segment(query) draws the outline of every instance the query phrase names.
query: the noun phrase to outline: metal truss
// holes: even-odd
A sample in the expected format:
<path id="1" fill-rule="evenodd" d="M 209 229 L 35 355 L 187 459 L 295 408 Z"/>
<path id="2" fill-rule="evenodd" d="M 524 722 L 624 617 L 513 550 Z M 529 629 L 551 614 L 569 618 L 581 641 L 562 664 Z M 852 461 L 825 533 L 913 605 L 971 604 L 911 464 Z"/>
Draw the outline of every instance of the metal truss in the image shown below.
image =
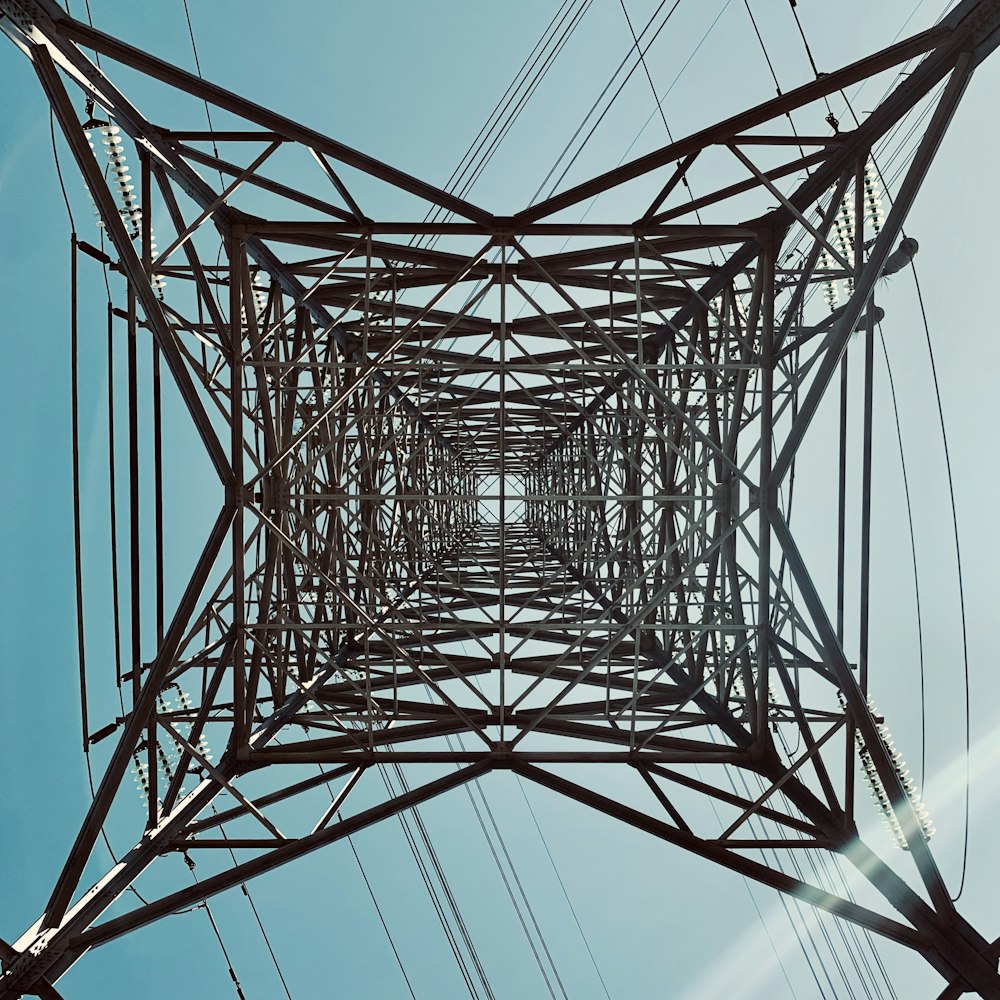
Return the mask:
<path id="1" fill-rule="evenodd" d="M 899 240 L 903 221 L 974 69 L 996 45 L 1000 3 L 965 0 L 937 27 L 508 217 L 498 217 L 69 18 L 52 0 L 0 0 L 0 27 L 31 62 L 98 210 L 127 292 L 127 341 L 150 337 L 174 381 L 224 489 L 225 501 L 187 585 L 148 662 L 133 649 L 131 701 L 94 801 L 42 915 L 5 953 L 0 997 L 57 996 L 52 984 L 86 951 L 498 768 L 521 776 L 917 951 L 952 985 L 941 996 L 1000 997 L 999 951 L 958 915 L 928 847 L 928 827 L 867 696 L 868 662 L 852 664 L 793 538 L 778 492 L 857 329 L 868 353 L 865 425 L 870 428 L 873 292 Z M 883 226 L 866 229 L 865 169 L 874 144 L 921 102 L 934 102 L 928 126 Z M 920 56 L 920 62 L 858 127 L 826 136 L 790 136 L 785 115 Z M 134 847 L 89 890 L 78 885 L 107 815 L 132 767 L 146 784 L 147 815 Z M 196 883 L 100 919 L 149 865 L 174 852 L 225 858 L 235 846 L 253 853 Z M 167 92 L 209 102 L 221 126 L 212 133 L 149 121 L 113 83 L 111 66 L 142 74 Z M 842 853 L 873 890 L 871 906 L 832 894 L 769 865 L 769 847 Z M 121 130 L 90 133 L 139 157 L 138 211 L 120 207 L 66 87 L 80 87 L 95 113 Z M 914 888 L 857 837 L 855 774 L 865 776 L 914 865 Z M 582 202 L 615 188 L 641 207 L 634 223 L 607 225 L 565 221 Z M 356 810 L 356 788 L 375 786 L 379 766 L 422 764 L 425 783 Z M 597 764 L 640 776 L 649 793 L 642 809 L 594 789 Z M 373 222 L 359 189 L 427 214 L 423 222 Z M 807 300 L 824 282 L 848 289 L 847 305 L 824 317 Z M 723 177 L 692 202 L 681 184 L 704 160 Z M 156 210 L 171 226 L 154 255 L 150 220 Z M 753 779 L 757 793 L 728 783 L 734 772 Z M 853 213 L 849 240 L 838 243 L 834 232 Z M 223 791 L 237 804 L 219 811 L 212 805 Z"/>

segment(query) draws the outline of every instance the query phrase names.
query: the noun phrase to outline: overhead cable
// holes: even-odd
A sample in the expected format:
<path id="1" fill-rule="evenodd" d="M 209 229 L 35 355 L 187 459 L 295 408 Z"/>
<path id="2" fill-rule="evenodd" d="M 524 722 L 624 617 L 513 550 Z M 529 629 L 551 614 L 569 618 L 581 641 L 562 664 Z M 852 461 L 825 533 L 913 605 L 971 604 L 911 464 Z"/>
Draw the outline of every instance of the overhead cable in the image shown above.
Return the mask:
<path id="1" fill-rule="evenodd" d="M 376 912 L 387 938 L 399 969 L 403 977 L 412 1000 L 416 1000 L 413 987 L 380 906 L 354 843 L 353 837 L 349 835 L 347 840 L 360 872 Z"/>
<path id="2" fill-rule="evenodd" d="M 966 880 L 969 840 L 971 769 L 971 713 L 970 674 L 967 621 L 957 509 L 949 443 L 937 369 L 928 320 L 917 272 L 914 267 L 912 271 L 923 325 L 931 370 L 944 453 L 951 514 L 951 523 L 957 572 L 961 630 L 964 691 L 965 762 L 964 801 L 964 831 L 960 883 L 952 901 L 957 902 L 963 893 Z"/>

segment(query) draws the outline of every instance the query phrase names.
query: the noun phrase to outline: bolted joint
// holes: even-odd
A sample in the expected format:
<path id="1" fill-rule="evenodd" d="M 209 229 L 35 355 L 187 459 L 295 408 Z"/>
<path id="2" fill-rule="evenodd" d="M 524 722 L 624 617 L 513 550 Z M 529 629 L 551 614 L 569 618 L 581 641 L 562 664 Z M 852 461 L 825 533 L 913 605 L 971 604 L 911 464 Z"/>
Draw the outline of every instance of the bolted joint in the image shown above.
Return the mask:
<path id="1" fill-rule="evenodd" d="M 713 492 L 713 507 L 726 519 L 730 521 L 739 508 L 739 501 L 738 482 L 734 476 L 730 476 L 715 485 Z"/>
<path id="2" fill-rule="evenodd" d="M 5 6 L 4 12 L 19 29 L 26 34 L 30 33 L 37 22 L 43 19 L 42 11 L 33 3 L 28 0 L 11 0 Z"/>
<path id="3" fill-rule="evenodd" d="M 256 496 L 266 513 L 278 513 L 290 510 L 291 505 L 290 498 L 290 485 L 287 480 L 272 474 L 264 478 L 261 483 L 261 489 Z"/>
<path id="4" fill-rule="evenodd" d="M 778 506 L 778 488 L 775 484 L 765 487 L 751 486 L 748 491 L 749 509 L 757 508 L 769 513 L 777 512 Z"/>
<path id="5" fill-rule="evenodd" d="M 64 949 L 51 949 L 48 942 L 48 935 L 43 933 L 15 958 L 6 962 L 6 968 L 0 982 L 0 987 L 4 992 L 4 996 L 20 997 L 32 992 L 37 992 L 42 983 L 48 985 L 45 976 L 46 971 L 63 954 Z"/>
<path id="6" fill-rule="evenodd" d="M 503 246 L 509 243 L 517 234 L 513 216 L 496 216 L 491 227 L 492 231 L 492 242 L 494 246 Z"/>

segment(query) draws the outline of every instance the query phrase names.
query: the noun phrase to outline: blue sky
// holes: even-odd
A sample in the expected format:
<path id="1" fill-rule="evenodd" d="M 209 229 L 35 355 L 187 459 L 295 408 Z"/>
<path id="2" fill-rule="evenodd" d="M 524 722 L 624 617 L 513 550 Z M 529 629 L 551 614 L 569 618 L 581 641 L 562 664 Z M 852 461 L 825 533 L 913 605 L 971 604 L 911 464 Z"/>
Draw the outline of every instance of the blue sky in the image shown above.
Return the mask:
<path id="1" fill-rule="evenodd" d="M 7 434 L 0 607 L 0 687 L 5 723 L 0 732 L 0 840 L 5 860 L 0 936 L 11 941 L 37 916 L 89 799 L 79 740 L 69 460 L 68 226 L 53 167 L 46 102 L 26 60 L 7 43 L 0 52 L 0 279 L 7 341 L 0 407 Z M 205 76 L 421 177 L 442 185 L 556 7 L 551 3 L 304 3 L 287 6 L 194 2 L 190 5 Z M 1000 69 L 996 56 L 977 72 L 906 227 L 922 245 L 918 260 L 948 423 L 964 557 L 973 703 L 972 822 L 965 914 L 991 939 L 999 932 L 993 887 L 998 873 L 989 833 L 998 816 L 995 641 L 997 538 L 992 528 L 997 481 L 993 425 L 994 373 L 1000 358 L 993 301 L 998 204 L 993 195 L 997 147 L 992 129 Z M 613 997 L 653 994 L 689 999 L 793 996 L 773 955 L 779 951 L 798 997 L 817 996 L 778 898 L 710 865 L 533 788 L 529 799 Z M 913 492 L 928 677 L 927 800 L 939 832 L 934 847 L 950 884 L 956 885 L 962 845 L 961 641 L 944 463 L 926 348 L 911 276 L 904 272 L 879 289 Z M 251 886 L 294 997 L 402 997 L 405 989 L 350 850 L 343 843 Z M 618 2 L 597 0 L 470 197 L 490 210 L 512 212 L 528 201 L 632 40 Z M 675 137 L 771 96 L 774 88 L 739 0 L 685 0 L 648 55 L 649 67 Z M 878 361 L 872 689 L 911 765 L 920 755 L 915 625 L 898 453 L 883 362 Z M 425 807 L 425 817 L 499 996 L 542 996 L 542 986 L 463 791 Z M 107 997 L 110 977 L 149 999 L 176 995 L 179 976 L 190 999 L 231 995 L 232 985 L 203 911 L 179 915 L 86 956 L 62 982 L 67 998 Z M 83 300 L 83 467 L 89 656 L 98 712 L 108 706 L 110 656 L 103 406 L 107 383 L 100 274 L 88 262 Z M 419 997 L 461 995 L 461 984 L 394 820 L 359 835 L 355 842 Z M 483 782 L 571 998 L 604 995 L 521 792 L 503 773 Z M 798 5 L 820 69 L 831 69 L 890 42 L 916 7 L 911 0 Z M 168 444 L 170 578 L 176 590 L 220 498 L 192 433 L 178 421 Z M 646 80 L 637 73 L 563 182 L 564 187 L 616 164 L 634 139 L 633 156 L 665 141 Z M 146 6 L 91 0 L 95 25 L 186 67 L 193 61 L 181 1 Z M 243 896 L 235 891 L 212 905 L 249 1000 L 279 995 L 275 974 Z M 786 4 L 754 4 L 783 89 L 808 80 L 812 74 Z M 800 510 L 822 510 L 832 479 L 821 421 L 799 466 Z M 936 997 L 941 984 L 920 960 L 886 945 L 882 950 L 900 995 Z M 115 77 L 151 118 L 202 124 L 200 105 L 162 107 L 153 89 L 123 72 Z M 86 196 L 63 148 L 62 163 L 81 238 L 95 240 Z M 638 213 L 621 192 L 592 208 L 593 219 L 632 219 Z M 814 567 L 828 567 L 832 539 L 818 530 L 801 538 Z M 906 33 L 931 24 L 942 5 L 918 3 Z M 127 804 L 109 831 L 118 851 L 128 846 Z M 406 213 L 386 192 L 386 202 L 364 206 L 382 218 Z M 656 4 L 630 0 L 633 23 L 645 23 Z M 874 85 L 854 97 L 865 112 L 882 91 Z M 179 861 L 163 878 L 176 885 L 188 877 Z M 802 130 L 824 131 L 823 121 L 802 121 Z"/>

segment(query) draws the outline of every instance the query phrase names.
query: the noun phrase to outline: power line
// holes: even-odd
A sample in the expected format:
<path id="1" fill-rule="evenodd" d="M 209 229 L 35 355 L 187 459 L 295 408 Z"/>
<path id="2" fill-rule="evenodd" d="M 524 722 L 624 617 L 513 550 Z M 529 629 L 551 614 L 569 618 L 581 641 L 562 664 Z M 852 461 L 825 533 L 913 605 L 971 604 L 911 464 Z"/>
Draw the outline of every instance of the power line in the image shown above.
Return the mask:
<path id="1" fill-rule="evenodd" d="M 965 742 L 965 767 L 963 848 L 959 888 L 951 900 L 956 903 L 963 893 L 966 880 L 970 821 L 971 749 L 971 703 L 967 624 L 956 500 L 944 412 L 928 320 L 915 264 L 910 260 L 928 351 L 944 450 L 957 572 L 963 659 Z M 925 778 L 926 718 L 922 631 L 919 622 L 919 590 L 918 595 L 918 628 L 921 656 L 920 670 L 921 684 L 921 787 Z M 887 183 L 873 151 L 871 157 L 886 196 L 891 203 L 890 185 L 908 161 L 909 156 Z M 794 0 L 788 0 L 813 70 L 818 73 L 807 38 L 800 22 Z M 935 102 L 932 98 L 897 147 L 896 155 L 930 112 Z M 914 561 L 915 589 L 917 586 L 915 546 L 907 485 L 906 490 L 911 537 L 911 550 Z M 861 124 L 846 93 L 841 89 L 841 95 L 857 126 Z M 903 125 L 905 116 L 890 133 L 883 144 L 883 149 Z M 923 0 L 911 12 L 903 26 L 911 19 Z M 837 128 L 831 111 L 828 119 Z M 898 409 L 896 410 L 897 430 L 899 435 Z M 898 438 L 902 455 L 901 433 Z M 939 15 L 938 22 L 950 5 Z M 895 392 L 893 387 L 893 401 L 895 409 Z"/>
<path id="2" fill-rule="evenodd" d="M 776 89 L 776 93 L 780 98 L 783 94 L 773 63 L 754 15 L 750 6 L 749 0 L 744 0 L 744 5 L 750 20 Z M 790 111 L 785 114 L 794 135 L 799 136 Z M 806 154 L 804 148 L 799 144 L 800 155 L 804 158 Z"/>
<path id="3" fill-rule="evenodd" d="M 531 203 L 535 202 L 542 189 L 546 185 L 585 127 L 588 121 L 600 105 L 631 57 L 633 52 L 638 53 L 638 59 L 629 70 L 608 102 L 600 113 L 557 179 L 552 184 L 549 191 L 549 197 L 556 191 L 612 107 L 633 74 L 640 64 L 643 54 L 652 44 L 666 25 L 679 6 L 681 0 L 676 0 L 661 23 L 643 49 L 640 43 L 666 5 L 666 0 L 661 1 L 633 45 L 614 71 L 611 78 L 592 105 L 543 180 Z"/>
<path id="4" fill-rule="evenodd" d="M 873 933 L 865 926 L 862 932 L 875 963 L 879 970 L 881 978 L 887 988 L 889 997 L 893 1000 L 898 1000 L 898 994 L 889 976 L 882 959 L 875 945 Z M 852 903 L 856 902 L 855 896 L 843 871 L 839 855 L 834 855 L 832 866 L 838 877 L 847 898 Z M 874 974 L 872 976 L 874 983 Z M 853 924 L 849 925 L 854 928 Z"/>
<path id="5" fill-rule="evenodd" d="M 554 857 L 528 797 L 520 775 L 515 775 L 517 783 L 547 856 L 574 921 L 583 941 L 584 945 L 606 997 L 611 1000 L 611 996 L 586 934 L 579 919 L 576 909 L 569 894 Z"/>
<path id="6" fill-rule="evenodd" d="M 354 843 L 353 837 L 348 836 L 347 840 L 363 879 L 366 887 L 389 943 L 412 1000 L 416 1000 L 413 987 L 377 899 Z"/>
<path id="7" fill-rule="evenodd" d="M 467 794 L 509 897 L 550 995 L 555 999 L 555 993 L 522 911 L 493 843 L 493 839 L 484 821 L 482 813 L 473 795 L 472 786 L 478 791 L 484 809 L 527 913 L 563 998 L 568 999 L 566 991 L 546 940 L 524 888 L 488 800 L 480 782 L 476 780 L 470 785 L 465 786 Z M 458 734 L 458 746 L 464 750 L 464 743 Z M 448 736 L 447 741 L 451 748 L 451 740 Z"/>
<path id="8" fill-rule="evenodd" d="M 903 445 L 900 417 L 893 374 L 880 322 L 878 328 L 883 355 L 885 359 L 901 463 L 904 492 L 910 541 L 916 606 L 920 692 L 921 744 L 920 792 L 923 796 L 926 774 L 926 697 L 925 664 L 919 578 L 911 498 L 906 460 Z"/>
<path id="9" fill-rule="evenodd" d="M 472 939 L 458 903 L 418 808 L 414 807 L 408 811 L 413 820 L 420 838 L 447 904 L 477 975 L 486 993 L 488 1000 L 496 1000 L 490 981 Z M 409 792 L 410 788 L 400 764 L 393 764 L 392 767 L 403 793 Z M 385 770 L 382 775 L 388 780 Z M 399 819 L 404 820 L 403 813 Z"/>
<path id="10" fill-rule="evenodd" d="M 73 231 L 70 241 L 71 267 L 71 333 L 70 337 L 71 369 L 71 443 L 73 530 L 76 623 L 83 753 L 88 753 L 89 741 L 89 728 L 86 665 L 86 651 L 84 635 L 84 608 L 83 585 L 79 435 L 79 380 L 78 291 L 77 287 L 78 269 L 77 234 Z"/>
<path id="11" fill-rule="evenodd" d="M 523 783 L 519 775 L 514 775 L 528 811 L 564 897 L 607 1000 L 612 1000 L 609 991 L 586 934 L 580 921 L 557 864 L 528 797 Z M 505 854 L 513 872 L 513 866 L 506 848 L 502 834 L 499 830 L 480 784 L 477 780 L 475 785 L 479 790 Z M 531 916 L 557 979 L 559 975 L 534 916 L 532 911 Z M 531 912 L 531 908 L 523 888 L 515 873 L 522 896 Z M 473 680 L 482 694 L 482 686 L 477 677 Z M 464 639 L 461 644 L 464 653 L 467 649 Z M 457 739 L 464 750 L 460 734 Z"/>
<path id="12" fill-rule="evenodd" d="M 592 4 L 593 0 L 584 0 L 575 10 L 571 7 L 567 10 L 570 0 L 564 1 L 491 113 L 448 180 L 446 190 L 464 197 L 469 193 L 502 142 L 568 42 Z M 450 218 L 454 214 L 436 206 L 426 214 L 425 221 L 441 217 Z M 435 237 L 428 241 L 428 246 L 434 246 L 440 237 Z M 512 110 L 508 110 L 516 96 L 517 101 Z M 564 29 L 562 26 L 567 17 L 571 17 Z M 562 33 L 557 39 L 556 34 L 561 28 Z M 529 75 L 533 70 L 535 75 L 529 80 Z M 551 45 L 551 51 L 542 56 Z"/>
<path id="13" fill-rule="evenodd" d="M 240 888 L 249 905 L 286 996 L 289 1000 L 293 999 L 282 969 L 269 937 L 252 896 L 245 882 L 240 882 Z M 228 852 L 235 867 L 238 863 L 237 858 L 234 850 L 230 847 Z M 225 826 L 220 823 L 220 831 L 225 837 Z M 218 815 L 218 811 L 213 803 L 212 810 L 213 814 Z"/>
<path id="14" fill-rule="evenodd" d="M 50 105 L 49 114 L 50 136 L 55 167 L 59 185 L 69 221 L 72 234 L 75 236 L 77 230 L 74 217 L 68 196 L 61 168 L 57 147 L 54 124 L 54 114 Z"/>
<path id="15" fill-rule="evenodd" d="M 966 879 L 970 829 L 971 759 L 971 701 L 967 622 L 961 552 L 954 484 L 945 418 L 928 320 L 916 267 L 911 258 L 910 264 L 913 276 L 928 352 L 944 451 L 957 573 L 963 663 L 965 758 L 963 845 L 959 888 L 951 900 L 956 903 L 963 893 Z M 871 157 L 887 197 L 891 201 L 890 186 L 909 160 L 908 156 L 887 183 L 873 152 Z M 935 103 L 932 98 L 897 147 L 897 156 L 907 139 L 912 135 L 929 114 Z M 921 680 L 922 784 L 924 779 L 923 771 L 926 736 L 925 700 L 923 694 L 923 668 L 921 663 Z M 793 0 L 789 1 L 811 62 L 815 71 L 815 64 Z M 859 120 L 847 95 L 842 89 L 841 94 L 855 122 L 859 124 Z M 902 127 L 902 121 L 894 128 L 893 133 Z M 949 3 L 938 19 L 944 16 Z M 945 86 L 942 82 L 937 93 Z M 912 18 L 916 8 L 906 20 Z M 884 145 L 891 139 L 892 132 Z"/>
<path id="16" fill-rule="evenodd" d="M 776 894 L 795 937 L 800 950 L 822 1000 L 826 1000 L 826 996 L 810 955 L 800 932 L 800 927 L 792 917 L 786 897 L 780 890 Z M 763 930 L 771 943 L 777 961 L 784 977 L 794 995 L 794 990 L 783 960 L 772 939 L 761 912 L 754 899 L 754 905 Z M 739 793 L 734 779 L 728 768 L 722 767 L 734 794 Z M 717 822 L 721 824 L 721 818 L 714 800 L 709 796 L 709 803 Z M 746 887 L 750 891 L 749 881 L 745 875 L 740 875 Z M 696 766 L 695 770 L 698 777 L 703 781 L 700 767 Z M 753 817 L 749 817 L 748 824 L 753 830 Z M 716 742 L 714 733 L 710 733 L 710 738 Z M 793 896 L 793 901 L 797 902 Z"/>
<path id="17" fill-rule="evenodd" d="M 808 59 L 816 79 L 820 78 L 820 74 L 804 30 L 800 21 L 795 0 L 789 0 L 789 5 L 801 38 Z M 824 95 L 823 100 L 828 113 L 826 120 L 831 126 L 835 132 L 839 131 L 839 123 L 833 113 L 828 96 Z"/>
<path id="18" fill-rule="evenodd" d="M 732 0 L 724 0 L 722 7 L 691 52 L 664 93 L 657 98 L 658 107 L 665 100 L 713 31 Z M 657 114 L 655 110 L 651 112 L 617 162 L 616 166 L 621 166 L 633 149 L 650 123 Z M 591 201 L 586 210 L 581 217 L 581 222 L 585 220 L 589 213 L 600 197 L 596 195 Z M 541 185 L 530 203 L 534 204 L 541 192 Z M 564 242 L 563 249 L 568 244 Z"/>
<path id="19" fill-rule="evenodd" d="M 403 963 L 392 933 L 385 918 L 373 888 L 355 845 L 352 837 L 348 835 L 347 839 L 374 907 L 398 966 L 412 998 L 416 1000 L 415 994 L 411 981 Z M 328 780 L 324 783 L 330 796 L 331 802 L 336 802 L 336 795 Z M 322 765 L 317 768 L 322 775 Z M 339 821 L 341 817 L 338 810 L 337 816 Z"/>
<path id="20" fill-rule="evenodd" d="M 688 67 L 705 43 L 730 5 L 733 0 L 724 0 L 719 11 L 676 74 L 664 93 L 658 97 L 658 103 L 665 101 Z M 624 161 L 656 114 L 655 109 L 647 118 L 628 147 L 619 161 L 619 166 Z"/>
<path id="21" fill-rule="evenodd" d="M 743 877 L 743 882 L 762 928 L 767 938 L 781 970 L 784 979 L 794 1000 L 798 1000 L 798 994 L 791 981 L 784 963 L 779 953 L 769 928 L 752 890 L 749 880 Z"/>
<path id="22" fill-rule="evenodd" d="M 116 676 L 116 685 L 122 716 L 126 716 L 122 686 L 121 615 L 120 611 L 117 542 L 118 535 L 116 491 L 117 484 L 115 434 L 115 377 L 113 322 L 113 308 L 108 288 L 107 315 L 107 339 L 108 395 L 107 399 L 108 429 L 109 511 L 110 559 L 112 592 L 113 634 Z M 105 282 L 107 277 L 105 264 Z"/>
<path id="23" fill-rule="evenodd" d="M 194 909 L 204 909 L 227 966 L 228 973 L 234 985 L 239 1000 L 246 1000 L 241 984 L 224 941 L 220 930 L 210 906 L 207 901 L 203 901 L 194 907 Z M 194 882 L 199 882 L 195 869 L 196 864 L 186 851 L 183 856 Z"/>
<path id="24" fill-rule="evenodd" d="M 81 692 L 81 714 L 83 729 L 83 752 L 92 802 L 96 797 L 92 763 L 89 751 L 86 681 L 86 640 L 82 585 L 82 546 L 79 447 L 78 345 L 76 288 L 77 266 L 77 237 L 74 217 L 64 182 L 55 134 L 53 114 L 51 108 L 49 113 L 51 145 L 56 173 L 71 229 L 72 325 L 71 350 L 73 488 L 74 550 L 78 655 Z M 118 858 L 111 844 L 103 823 L 100 829 L 100 835 L 113 862 L 118 865 Z M 108 343 L 109 353 L 111 349 L 110 319 L 111 315 L 110 289 L 107 279 L 107 264 L 103 268 L 108 297 L 109 335 Z M 119 621 L 116 589 L 115 612 L 115 629 L 116 651 L 119 647 Z M 147 902 L 133 885 L 127 888 L 143 905 Z M 114 399 L 111 378 L 109 374 L 109 398 Z M 117 659 L 120 674 L 120 653 Z M 112 458 L 112 484 L 114 479 Z"/>
<path id="25" fill-rule="evenodd" d="M 50 106 L 49 116 L 50 134 L 56 171 L 71 228 L 70 243 L 71 325 L 70 346 L 71 407 L 71 446 L 75 608 L 80 698 L 82 749 L 88 755 L 89 735 L 83 581 L 79 436 L 79 340 L 78 317 L 78 269 L 77 232 L 62 174 L 55 137 L 53 112 Z"/>
<path id="26" fill-rule="evenodd" d="M 782 92 L 772 60 L 765 44 L 748 0 L 744 0 L 744 5 L 766 62 L 777 92 L 778 96 L 782 96 Z"/>
<path id="27" fill-rule="evenodd" d="M 662 105 L 691 62 L 700 50 L 709 36 L 711 35 L 722 16 L 729 7 L 732 0 L 725 0 L 718 13 L 713 20 L 678 71 L 671 83 L 663 94 L 658 97 L 654 92 L 654 96 L 658 108 L 662 111 Z M 530 200 L 529 205 L 533 205 L 537 202 L 548 179 L 552 176 L 560 161 L 566 154 L 575 136 L 582 128 L 586 121 L 586 117 L 589 117 L 590 111 L 587 115 L 576 133 L 561 153 L 546 176 L 541 183 Z M 641 137 L 645 130 L 658 112 L 655 110 L 651 112 L 617 162 L 616 166 L 621 166 L 624 162 Z M 584 222 L 595 205 L 600 198 L 600 194 L 594 196 L 581 216 L 579 222 Z M 640 40 L 648 28 L 656 14 L 663 5 L 663 2 L 638 37 Z M 561 181 L 561 177 L 549 192 L 549 197 L 553 194 L 556 188 Z M 523 311 L 527 306 L 527 302 L 524 302 L 516 315 L 520 316 Z M 560 249 L 561 253 L 569 243 L 569 237 L 563 243 Z M 628 54 L 616 70 L 615 75 L 621 69 L 628 57 Z M 690 192 L 690 185 L 685 176 L 683 179 L 686 186 Z M 586 145 L 593 133 L 593 130 L 584 141 L 583 145 Z M 633 49 L 637 48 L 638 42 L 634 40 L 633 45 Z M 710 259 L 712 259 L 711 248 L 709 248 L 709 253 Z M 576 157 L 582 151 L 582 147 L 577 152 Z M 696 209 L 696 215 L 700 220 L 700 216 Z M 611 83 L 615 77 L 613 75 Z M 631 72 L 635 70 L 635 66 Z"/>
<path id="28" fill-rule="evenodd" d="M 249 889 L 244 882 L 240 886 L 242 892 L 247 899 L 278 976 L 288 1000 L 292 1000 L 292 996 L 279 962 Z"/>
<path id="29" fill-rule="evenodd" d="M 449 922 L 444 906 L 425 862 L 419 851 L 416 839 L 405 815 L 401 813 L 398 818 L 411 852 L 423 881 L 461 974 L 471 997 L 478 999 L 480 995 L 464 957 L 460 949 L 456 935 Z M 383 768 L 382 775 L 388 789 L 392 792 Z"/>
<path id="30" fill-rule="evenodd" d="M 822 997 L 826 997 L 819 976 L 800 933 L 800 925 L 804 932 L 823 977 L 834 998 L 838 995 L 824 957 L 819 948 L 810 923 L 803 915 L 802 905 L 797 896 L 791 896 L 791 903 L 797 917 L 793 919 L 786 895 L 779 893 L 779 899 L 788 919 L 792 925 L 804 956 Z M 748 800 L 753 800 L 757 797 L 751 791 L 745 775 L 740 769 L 738 772 L 744 795 Z M 770 852 L 773 864 L 782 874 L 787 871 L 776 849 L 772 848 Z M 757 819 L 757 835 L 763 839 L 766 832 L 764 820 Z M 738 794 L 738 790 L 729 768 L 724 766 L 733 791 Z M 802 877 L 794 858 L 789 852 L 793 866 L 800 881 Z M 824 936 L 827 931 L 818 917 L 816 922 Z M 752 830 L 754 826 L 753 818 L 748 818 L 748 824 Z M 768 852 L 762 849 L 762 854 L 765 858 Z M 830 947 L 830 939 L 826 938 L 827 947 Z"/>
<path id="31" fill-rule="evenodd" d="M 653 98 L 667 134 L 668 139 L 672 144 L 674 140 L 664 112 L 662 100 L 658 97 L 645 56 L 645 51 L 639 47 L 639 42 L 625 4 L 625 0 L 620 0 L 621 8 L 626 18 L 627 23 L 653 96 Z M 681 182 L 693 199 L 693 193 L 687 175 L 687 170 L 681 176 Z M 702 224 L 700 212 L 696 207 L 695 216 L 698 223 Z M 714 256 L 710 246 L 708 252 L 710 260 L 714 263 Z M 667 21 L 679 4 L 679 0 L 668 15 Z"/>
<path id="32" fill-rule="evenodd" d="M 193 53 L 196 71 L 199 79 L 203 79 L 203 77 L 197 45 L 187 0 L 182 0 L 185 17 Z M 219 153 L 214 136 L 214 131 L 209 104 L 206 98 L 203 102 L 209 131 L 213 133 L 212 140 L 212 146 L 215 158 L 219 160 Z M 220 183 L 225 183 L 220 170 Z"/>
<path id="33" fill-rule="evenodd" d="M 937 370 L 926 311 L 917 272 L 914 268 L 912 272 L 928 350 L 945 458 L 958 582 L 963 662 L 965 741 L 964 828 L 961 872 L 959 888 L 951 900 L 956 903 L 963 893 L 966 880 L 969 839 L 971 768 L 971 703 L 967 624 L 961 554 L 956 502 L 949 444 Z"/>
<path id="34" fill-rule="evenodd" d="M 537 966 L 550 996 L 556 1000 L 556 995 L 549 976 L 530 932 L 507 875 L 502 866 L 492 839 L 486 826 L 481 812 L 470 787 L 466 785 L 466 791 L 499 873 L 534 957 Z M 552 960 L 551 954 L 543 938 L 538 924 L 513 865 L 484 795 L 476 782 L 483 804 L 489 813 L 492 824 L 503 847 L 503 852 L 528 911 L 532 922 L 555 974 L 556 979 L 563 997 L 567 996 L 561 980 Z"/>
<path id="35" fill-rule="evenodd" d="M 638 39 L 624 0 L 620 0 L 620 5 L 627 22 L 633 40 L 634 46 L 639 55 L 640 62 L 643 68 L 655 102 L 670 141 L 673 142 L 673 137 L 663 110 L 662 103 L 658 98 L 643 50 L 640 48 Z M 686 177 L 681 179 L 686 185 Z"/>

